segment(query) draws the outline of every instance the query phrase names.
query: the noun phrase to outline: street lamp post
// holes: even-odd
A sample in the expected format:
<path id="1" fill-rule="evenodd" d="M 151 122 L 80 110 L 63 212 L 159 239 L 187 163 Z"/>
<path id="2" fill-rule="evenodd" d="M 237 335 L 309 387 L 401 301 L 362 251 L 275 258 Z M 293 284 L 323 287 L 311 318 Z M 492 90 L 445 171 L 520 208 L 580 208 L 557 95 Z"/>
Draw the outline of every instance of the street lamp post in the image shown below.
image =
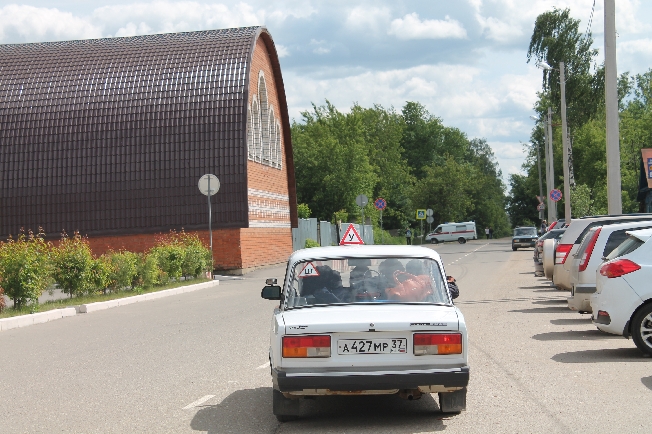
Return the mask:
<path id="1" fill-rule="evenodd" d="M 554 187 L 554 166 L 552 144 L 552 130 L 551 108 L 548 108 L 548 113 L 543 125 L 544 135 L 544 152 L 546 164 L 545 171 L 546 184 L 547 212 L 547 220 L 550 224 L 557 219 L 556 214 L 556 203 L 550 197 L 549 193 Z M 530 116 L 531 119 L 535 121 L 541 121 L 541 118 L 534 116 Z"/>
<path id="2" fill-rule="evenodd" d="M 619 117 L 618 108 L 616 46 L 615 15 L 615 0 L 604 0 L 604 36 L 605 58 L 605 93 L 606 115 L 606 151 L 607 173 L 607 190 L 608 210 L 609 214 L 622 214 L 621 180 L 619 138 Z"/>

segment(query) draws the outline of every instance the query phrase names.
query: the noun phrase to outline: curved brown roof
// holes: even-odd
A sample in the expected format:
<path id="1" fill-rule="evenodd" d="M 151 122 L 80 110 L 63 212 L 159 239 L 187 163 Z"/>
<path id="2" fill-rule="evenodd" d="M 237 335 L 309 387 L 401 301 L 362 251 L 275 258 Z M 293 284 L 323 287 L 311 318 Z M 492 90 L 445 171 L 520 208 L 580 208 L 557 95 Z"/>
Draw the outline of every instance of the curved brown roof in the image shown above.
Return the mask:
<path id="1" fill-rule="evenodd" d="M 280 68 L 271 37 L 263 27 L 244 28 L 121 38 L 0 46 L 0 235 L 16 233 L 19 227 L 34 228 L 41 226 L 49 233 L 78 230 L 86 234 L 124 233 L 185 228 L 206 227 L 207 198 L 199 193 L 196 182 L 204 173 L 215 173 L 220 179 L 222 188 L 214 200 L 213 221 L 216 227 L 244 227 L 248 226 L 247 205 L 247 179 L 246 116 L 250 64 L 256 40 L 262 35 L 272 55 L 280 79 Z M 285 95 L 281 83 L 279 91 L 287 155 L 292 155 Z"/>

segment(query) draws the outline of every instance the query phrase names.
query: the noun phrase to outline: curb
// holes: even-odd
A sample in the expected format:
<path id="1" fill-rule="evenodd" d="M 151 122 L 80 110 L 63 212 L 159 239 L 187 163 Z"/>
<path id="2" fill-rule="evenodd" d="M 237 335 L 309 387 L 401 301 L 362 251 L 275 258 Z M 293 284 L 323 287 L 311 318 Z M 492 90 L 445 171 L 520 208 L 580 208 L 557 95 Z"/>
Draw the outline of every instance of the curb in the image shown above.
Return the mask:
<path id="1" fill-rule="evenodd" d="M 83 313 L 89 313 L 93 312 L 130 304 L 162 298 L 169 296 L 190 292 L 220 285 L 219 281 L 216 280 L 207 282 L 175 288 L 161 291 L 102 302 L 98 302 L 80 305 L 75 307 L 70 307 L 14 317 L 0 319 L 0 331 L 2 331 L 39 324 Z"/>

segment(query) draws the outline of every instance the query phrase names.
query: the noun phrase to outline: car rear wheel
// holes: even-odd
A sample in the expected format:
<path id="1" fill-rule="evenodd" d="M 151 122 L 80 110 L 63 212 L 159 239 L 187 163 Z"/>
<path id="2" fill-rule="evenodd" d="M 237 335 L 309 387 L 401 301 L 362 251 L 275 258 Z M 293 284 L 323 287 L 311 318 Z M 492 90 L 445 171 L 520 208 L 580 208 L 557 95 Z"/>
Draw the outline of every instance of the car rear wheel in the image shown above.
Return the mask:
<path id="1" fill-rule="evenodd" d="M 300 400 L 287 398 L 279 391 L 273 388 L 273 412 L 279 422 L 286 422 L 295 420 L 299 417 Z"/>
<path id="2" fill-rule="evenodd" d="M 637 347 L 645 354 L 652 355 L 652 304 L 648 304 L 641 309 L 634 317 L 631 328 L 632 337 Z"/>
<path id="3" fill-rule="evenodd" d="M 466 401 L 467 389 L 465 386 L 463 389 L 456 391 L 452 392 L 438 393 L 439 401 L 439 405 L 441 412 L 446 413 L 458 413 L 466 409 Z"/>
<path id="4" fill-rule="evenodd" d="M 458 238 L 459 245 L 460 244 L 462 244 L 466 243 L 466 239 L 462 237 Z"/>

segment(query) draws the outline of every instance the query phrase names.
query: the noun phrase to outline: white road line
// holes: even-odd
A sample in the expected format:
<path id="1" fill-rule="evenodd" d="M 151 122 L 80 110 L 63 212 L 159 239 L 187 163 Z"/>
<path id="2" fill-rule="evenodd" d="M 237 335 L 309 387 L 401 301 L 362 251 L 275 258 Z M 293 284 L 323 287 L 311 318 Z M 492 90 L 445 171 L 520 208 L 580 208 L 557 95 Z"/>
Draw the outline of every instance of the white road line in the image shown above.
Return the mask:
<path id="1" fill-rule="evenodd" d="M 267 362 L 255 368 L 256 370 L 260 370 L 266 368 L 270 366 L 269 362 Z"/>
<path id="2" fill-rule="evenodd" d="M 209 400 L 215 397 L 215 395 L 207 395 L 191 403 L 184 407 L 182 409 L 187 410 L 200 405 Z"/>

